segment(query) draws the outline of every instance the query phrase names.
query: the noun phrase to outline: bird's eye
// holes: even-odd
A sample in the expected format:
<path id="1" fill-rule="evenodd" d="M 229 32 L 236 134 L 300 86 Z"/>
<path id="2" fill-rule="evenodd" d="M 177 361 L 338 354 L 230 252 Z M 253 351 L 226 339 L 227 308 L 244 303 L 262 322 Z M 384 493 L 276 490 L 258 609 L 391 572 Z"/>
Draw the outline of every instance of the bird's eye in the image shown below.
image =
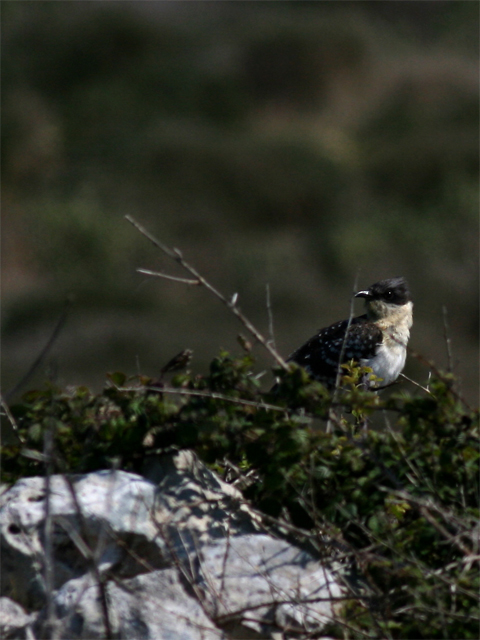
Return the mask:
<path id="1" fill-rule="evenodd" d="M 393 290 L 387 290 L 384 295 L 384 297 L 387 301 L 388 300 L 392 299 L 393 295 Z"/>

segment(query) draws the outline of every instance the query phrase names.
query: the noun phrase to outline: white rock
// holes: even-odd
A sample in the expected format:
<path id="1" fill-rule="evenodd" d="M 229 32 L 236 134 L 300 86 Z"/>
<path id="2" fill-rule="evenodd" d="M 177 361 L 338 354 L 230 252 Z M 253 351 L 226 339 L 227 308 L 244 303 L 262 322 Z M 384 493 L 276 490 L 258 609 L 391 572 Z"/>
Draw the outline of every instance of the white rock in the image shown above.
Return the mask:
<path id="1" fill-rule="evenodd" d="M 297 630 L 309 631 L 321 628 L 334 616 L 335 599 L 341 595 L 340 587 L 330 572 L 308 554 L 284 541 L 265 535 L 245 535 L 219 541 L 202 548 L 199 559 L 201 578 L 199 582 L 205 593 L 205 605 L 209 615 L 219 622 L 235 621 L 237 625 L 253 628 L 258 632 L 271 634 L 276 629 L 293 628 Z"/>
<path id="2" fill-rule="evenodd" d="M 104 583 L 112 631 L 115 637 L 144 640 L 189 640 L 222 638 L 225 630 L 237 637 L 275 636 L 293 630 L 298 634 L 319 633 L 334 613 L 334 599 L 340 595 L 340 587 L 328 570 L 306 553 L 285 541 L 266 534 L 259 518 L 246 503 L 238 490 L 224 482 L 200 462 L 192 452 L 183 451 L 155 460 L 146 471 L 146 477 L 121 471 L 99 471 L 84 475 L 52 476 L 47 501 L 45 477 L 24 478 L 0 495 L 0 538 L 2 554 L 1 594 L 27 609 L 26 618 L 17 617 L 18 624 L 8 627 L 11 638 L 27 638 L 34 620 L 35 637 L 86 638 L 105 638 L 105 621 L 99 598 L 99 580 Z M 50 559 L 45 541 L 47 503 L 51 518 Z M 50 602 L 54 617 L 47 621 L 47 566 L 51 576 Z"/>

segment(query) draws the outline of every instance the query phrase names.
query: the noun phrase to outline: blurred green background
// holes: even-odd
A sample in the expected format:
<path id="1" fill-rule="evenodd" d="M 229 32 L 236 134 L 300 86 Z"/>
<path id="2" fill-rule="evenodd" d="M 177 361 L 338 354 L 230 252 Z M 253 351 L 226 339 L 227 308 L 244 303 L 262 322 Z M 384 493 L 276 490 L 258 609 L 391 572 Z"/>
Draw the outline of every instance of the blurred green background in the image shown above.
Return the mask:
<path id="1" fill-rule="evenodd" d="M 69 295 L 76 299 L 58 341 L 28 387 L 40 384 L 47 374 L 63 385 L 84 384 L 100 389 L 106 370 L 156 375 L 169 358 L 185 347 L 194 349 L 193 368 L 202 373 L 221 347 L 239 353 L 236 335 L 246 330 L 206 291 L 138 275 L 137 266 L 181 275 L 175 267 L 123 219 L 129 213 L 165 243 L 181 248 L 185 257 L 228 296 L 238 292 L 240 306 L 263 333 L 269 333 L 265 286 L 269 285 L 277 349 L 285 356 L 321 327 L 348 315 L 350 295 L 357 275 L 360 288 L 391 275 L 407 276 L 415 298 L 415 320 L 411 345 L 443 368 L 447 363 L 442 305 L 447 309 L 454 364 L 467 399 L 478 400 L 478 87 L 479 3 L 467 1 L 361 2 L 53 2 L 2 1 L 2 264 L 3 390 L 13 387 L 41 352 Z M 427 372 L 411 359 L 405 372 L 425 383 Z M 272 364 L 260 348 L 255 348 L 260 367 Z"/>

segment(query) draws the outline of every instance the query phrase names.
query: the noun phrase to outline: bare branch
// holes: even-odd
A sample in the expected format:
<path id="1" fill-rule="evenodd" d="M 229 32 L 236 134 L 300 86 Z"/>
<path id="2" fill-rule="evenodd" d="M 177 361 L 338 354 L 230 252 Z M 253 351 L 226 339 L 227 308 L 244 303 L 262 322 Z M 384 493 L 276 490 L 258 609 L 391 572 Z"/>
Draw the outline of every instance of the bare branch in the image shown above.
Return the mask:
<path id="1" fill-rule="evenodd" d="M 266 283 L 266 302 L 269 324 L 269 337 L 270 343 L 275 349 L 275 339 L 274 332 L 273 315 L 272 308 L 271 304 L 270 289 L 269 283 Z"/>
<path id="2" fill-rule="evenodd" d="M 453 387 L 451 383 L 451 379 L 447 378 L 438 368 L 432 361 L 426 358 L 408 346 L 407 347 L 407 351 L 410 356 L 414 358 L 422 364 L 428 366 L 431 372 L 432 370 L 438 378 L 450 386 L 450 390 L 457 400 L 461 402 L 468 410 L 473 411 L 472 407 L 468 403 L 464 397 Z"/>
<path id="3" fill-rule="evenodd" d="M 141 268 L 137 268 L 136 271 L 143 274 L 162 278 L 178 282 L 189 285 L 201 285 L 201 283 L 198 279 L 192 280 L 194 279 L 186 279 L 166 274 L 160 272 L 156 272 Z"/>
<path id="4" fill-rule="evenodd" d="M 107 586 L 104 578 L 101 574 L 88 539 L 87 528 L 84 514 L 81 508 L 80 502 L 78 498 L 74 484 L 69 474 L 64 474 L 64 478 L 69 489 L 79 520 L 80 533 L 85 544 L 84 548 L 88 550 L 88 563 L 98 587 L 100 604 L 105 632 L 106 640 L 111 640 L 113 637 L 112 627 L 108 603 Z"/>
<path id="5" fill-rule="evenodd" d="M 25 441 L 23 437 L 20 435 L 18 426 L 16 421 L 10 410 L 10 409 L 2 394 L 0 394 L 0 403 L 8 420 L 9 421 L 13 431 L 18 439 L 20 443 L 24 444 Z"/>
<path id="6" fill-rule="evenodd" d="M 435 519 L 430 513 L 432 510 L 439 514 L 442 519 L 453 526 L 456 519 L 443 508 L 437 504 L 432 500 L 427 500 L 415 497 L 407 491 L 403 490 L 388 490 L 392 493 L 407 501 L 416 507 L 425 518 L 445 539 L 453 544 L 467 556 L 472 556 L 474 552 L 461 541 L 459 537 L 451 534 L 439 523 Z"/>
<path id="7" fill-rule="evenodd" d="M 355 277 L 353 290 L 350 301 L 350 310 L 347 325 L 338 360 L 336 377 L 334 390 L 332 396 L 332 403 L 330 409 L 326 429 L 327 433 L 330 433 L 332 429 L 332 423 L 335 422 L 333 407 L 337 400 L 342 374 L 342 365 L 348 336 L 350 328 L 354 315 L 354 308 L 355 294 L 357 290 L 358 278 L 358 271 Z"/>
<path id="8" fill-rule="evenodd" d="M 140 388 L 157 393 L 163 393 L 188 396 L 203 397 L 219 400 L 241 405 L 254 407 L 254 408 L 280 412 L 288 412 L 287 408 L 266 403 L 259 401 L 253 401 L 224 395 L 216 392 L 172 387 L 165 386 L 153 387 L 146 386 Z M 116 389 L 121 392 L 139 391 L 139 387 L 119 387 L 115 385 Z"/>
<path id="9" fill-rule="evenodd" d="M 8 402 L 30 379 L 45 359 L 55 343 L 61 332 L 65 324 L 72 301 L 70 297 L 68 297 L 65 302 L 64 308 L 55 326 L 51 336 L 42 350 L 27 372 L 15 386 L 7 392 L 5 396 Z"/>
<path id="10" fill-rule="evenodd" d="M 442 309 L 444 328 L 444 336 L 446 345 L 447 355 L 447 369 L 450 374 L 453 370 L 453 361 L 451 345 L 451 341 L 449 333 L 449 326 L 448 322 L 447 309 L 443 304 Z"/>
<path id="11" fill-rule="evenodd" d="M 435 395 L 431 393 L 431 392 L 428 388 L 423 386 L 415 381 L 404 374 L 400 372 L 400 376 L 415 386 L 419 388 L 428 394 L 432 396 Z"/>
<path id="12" fill-rule="evenodd" d="M 109 610 L 106 580 L 101 574 L 90 543 L 86 521 L 73 481 L 72 476 L 68 473 L 63 473 L 62 475 L 69 491 L 78 518 L 79 532 L 71 538 L 74 544 L 86 559 L 99 590 L 99 599 L 105 632 L 105 636 L 106 640 L 111 640 L 113 636 L 111 618 Z M 58 467 L 66 467 L 65 462 L 61 456 L 53 449 L 53 444 L 48 456 L 44 456 L 47 464 L 51 461 L 55 461 Z M 46 483 L 49 482 L 47 474 Z M 64 626 L 67 620 L 63 620 Z M 65 523 L 60 521 L 61 526 Z M 68 529 L 65 529 L 68 534 Z"/>
<path id="13" fill-rule="evenodd" d="M 51 504 L 51 478 L 53 471 L 53 463 L 52 459 L 53 447 L 53 432 L 54 426 L 51 419 L 49 419 L 44 434 L 45 477 L 45 509 L 44 532 L 45 548 L 44 546 L 45 557 L 44 574 L 46 598 L 46 625 L 48 636 L 51 636 L 56 624 L 53 601 L 54 582 L 53 541 L 53 522 Z"/>
<path id="14" fill-rule="evenodd" d="M 179 264 L 197 280 L 199 285 L 203 286 L 207 289 L 225 305 L 240 321 L 259 343 L 263 345 L 280 367 L 286 370 L 288 367 L 285 361 L 274 348 L 255 327 L 245 315 L 240 310 L 236 303 L 235 297 L 229 300 L 198 272 L 194 267 L 184 260 L 183 256 L 180 250 L 176 248 L 171 249 L 158 240 L 131 216 L 127 214 L 126 218 L 136 229 L 158 248 L 168 256 Z"/>

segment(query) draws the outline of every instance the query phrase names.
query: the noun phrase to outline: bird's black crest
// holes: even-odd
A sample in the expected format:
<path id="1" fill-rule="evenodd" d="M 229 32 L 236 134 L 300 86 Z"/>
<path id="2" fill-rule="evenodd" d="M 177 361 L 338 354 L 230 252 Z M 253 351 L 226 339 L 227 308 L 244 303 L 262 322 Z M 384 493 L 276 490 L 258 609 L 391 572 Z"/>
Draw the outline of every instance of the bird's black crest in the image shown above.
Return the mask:
<path id="1" fill-rule="evenodd" d="M 393 304 L 402 305 L 411 300 L 411 297 L 407 281 L 402 277 L 393 277 L 395 278 L 386 279 L 373 284 L 368 291 L 372 298 L 373 299 L 380 299 Z"/>

